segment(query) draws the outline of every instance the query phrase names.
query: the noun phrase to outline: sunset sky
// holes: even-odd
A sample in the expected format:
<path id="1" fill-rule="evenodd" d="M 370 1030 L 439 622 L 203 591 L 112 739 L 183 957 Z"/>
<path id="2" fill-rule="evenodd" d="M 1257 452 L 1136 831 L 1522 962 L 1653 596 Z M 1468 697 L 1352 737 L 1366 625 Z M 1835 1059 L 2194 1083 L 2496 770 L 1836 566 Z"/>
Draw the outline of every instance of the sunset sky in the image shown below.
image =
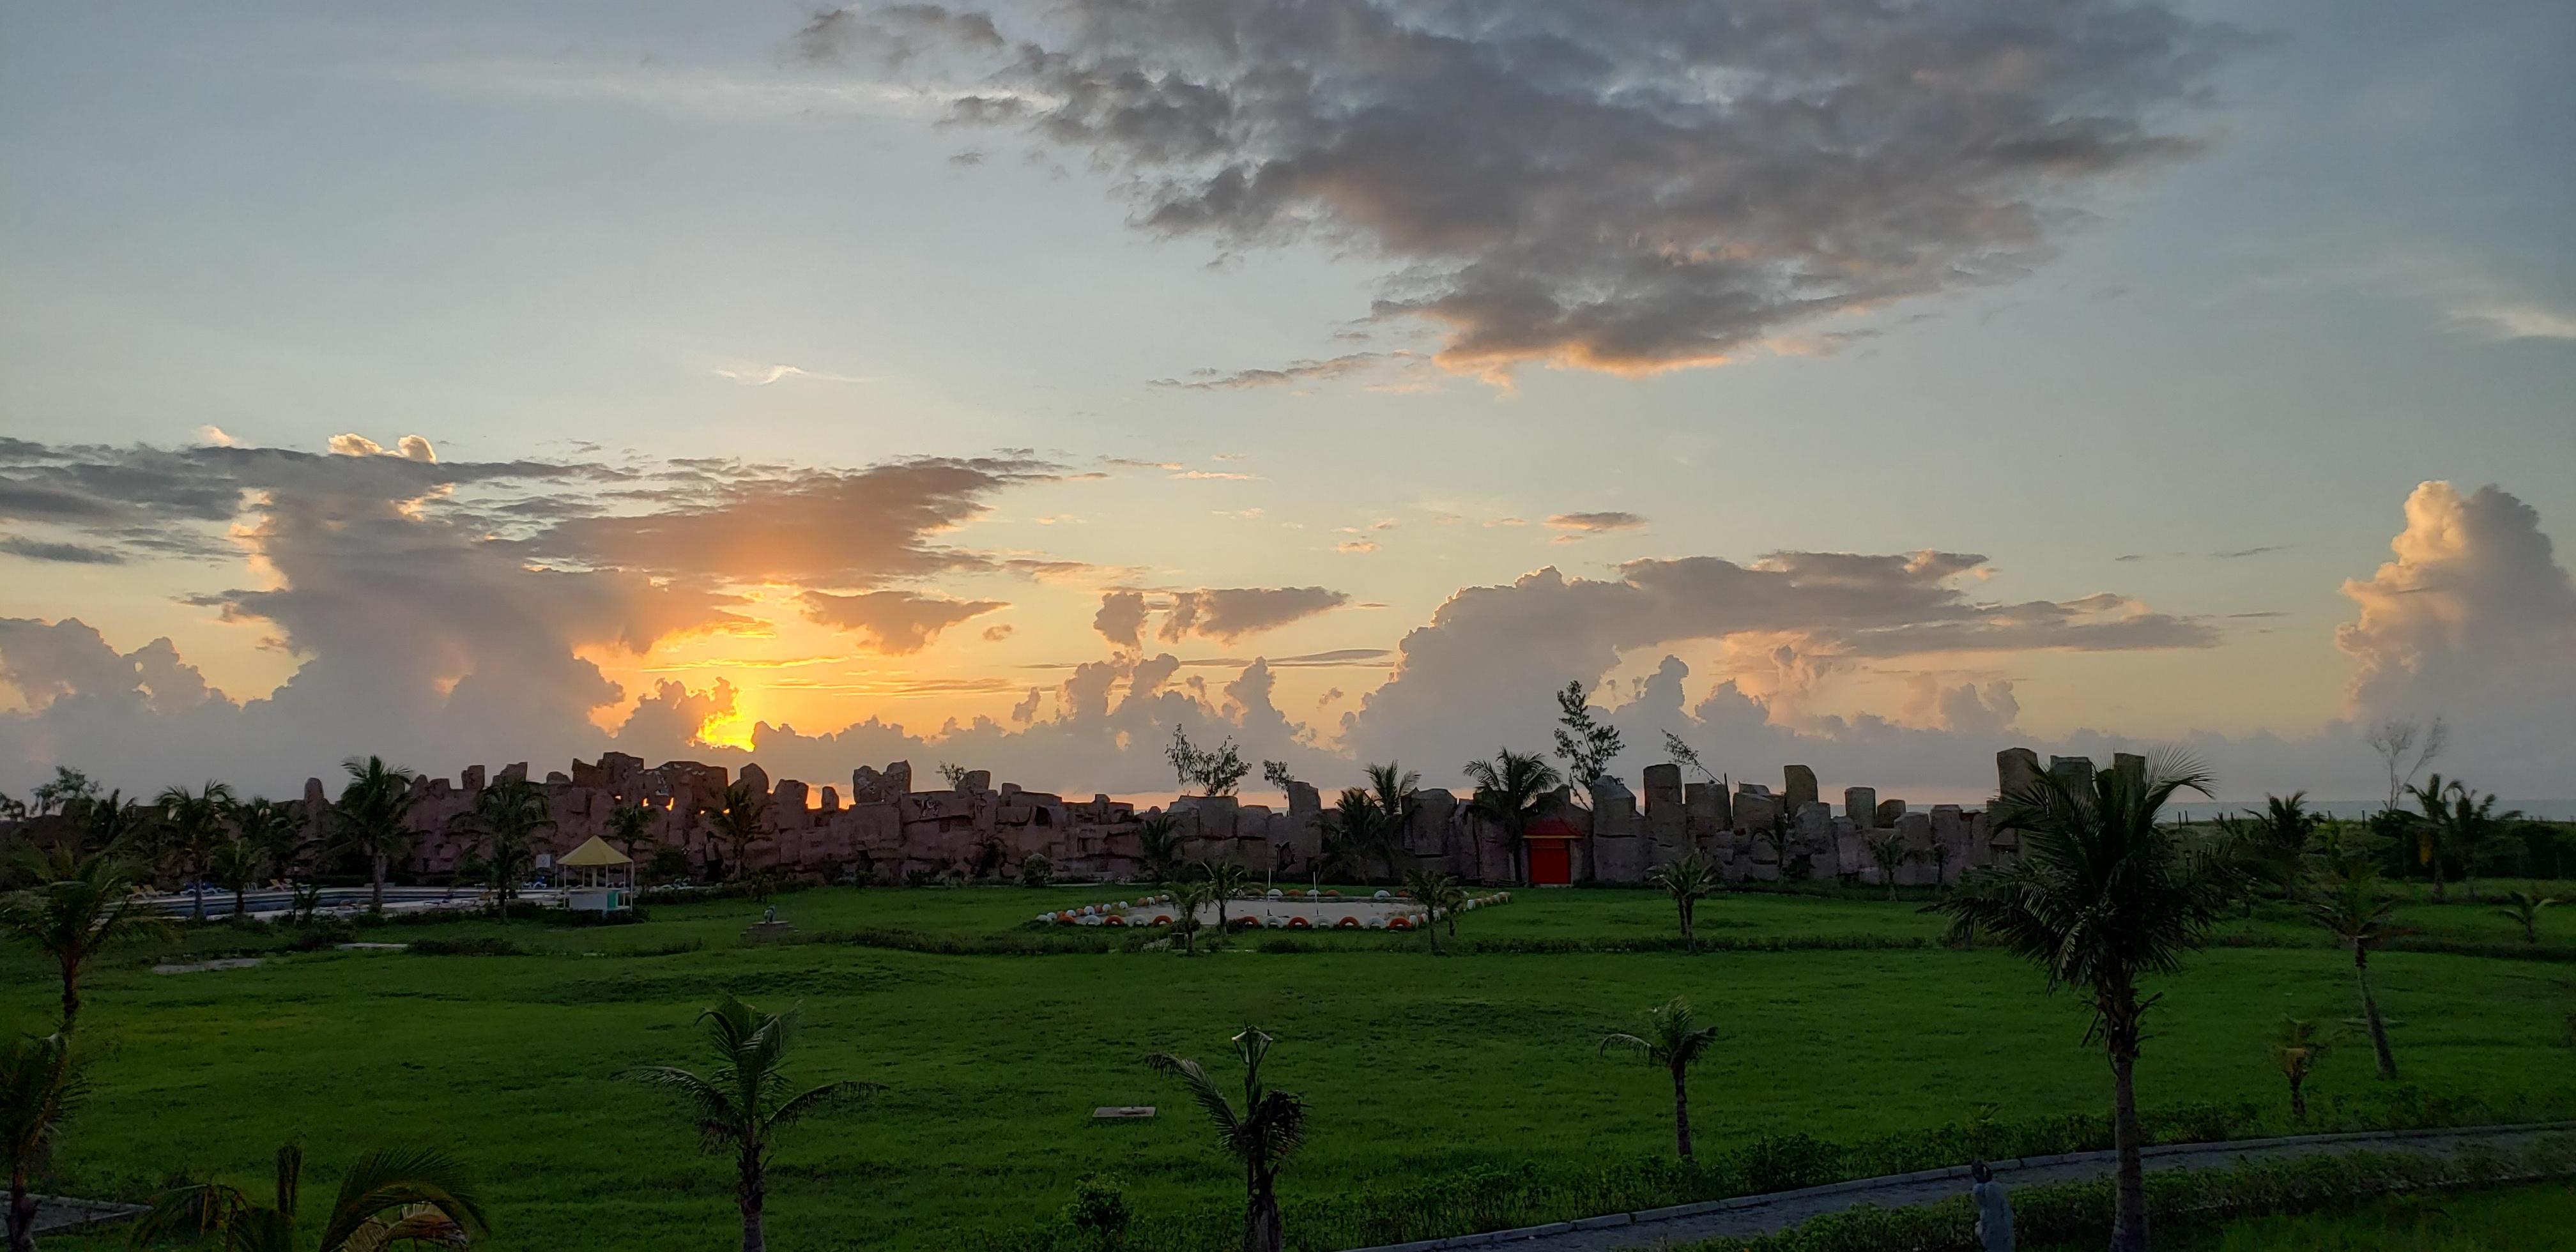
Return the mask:
<path id="1" fill-rule="evenodd" d="M 2065 751 L 2182 741 L 2207 755 L 2231 798 L 2293 788 L 2364 798 L 2381 788 L 2361 724 L 2440 713 L 2458 732 L 2445 766 L 2510 797 L 2576 796 L 2576 590 L 2548 537 L 2576 535 L 2576 5 L 2517 3 L 1750 0 L 1746 3 L 1071 0 L 1042 6 L 9 5 L 0 18 L 0 788 L 16 794 L 63 762 L 131 788 L 218 777 L 279 793 L 366 750 L 430 771 L 617 751 L 763 765 L 822 784 L 902 756 L 1079 794 L 1169 791 L 1160 749 L 1176 724 L 1336 788 L 1390 756 L 1448 786 L 1468 756 L 1546 746 L 1552 690 L 1578 679 L 1630 734 L 1630 778 L 1678 731 L 1720 770 L 1774 780 L 1785 761 L 1922 800 L 1981 796 L 1999 746 Z"/>

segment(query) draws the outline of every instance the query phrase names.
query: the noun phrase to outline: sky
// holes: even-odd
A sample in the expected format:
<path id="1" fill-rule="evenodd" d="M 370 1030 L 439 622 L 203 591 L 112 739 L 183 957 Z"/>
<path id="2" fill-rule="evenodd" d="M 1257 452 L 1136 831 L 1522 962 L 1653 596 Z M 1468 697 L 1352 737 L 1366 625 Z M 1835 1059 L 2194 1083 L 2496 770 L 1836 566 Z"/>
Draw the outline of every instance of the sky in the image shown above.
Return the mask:
<path id="1" fill-rule="evenodd" d="M 1774 780 L 1785 762 L 1923 801 L 1982 797 L 2001 746 L 2084 753 L 2176 743 L 2206 758 L 2225 796 L 2380 794 L 2368 726 L 2445 718 L 2445 768 L 2508 797 L 2576 796 L 2576 591 L 2552 542 L 2576 517 L 2575 10 L 2564 4 L 1758 0 L 1741 3 L 1072 0 L 1036 5 L 6 5 L 0 25 L 0 791 L 72 764 L 129 789 L 215 777 L 282 794 L 366 751 L 428 771 L 619 752 L 763 766 L 820 784 L 899 758 L 1081 795 L 1167 793 L 1173 728 L 1335 789 L 1387 758 L 1453 786 L 1468 758 L 1542 748 L 1568 681 L 1627 733 L 1630 778 L 1677 732 L 1725 775 Z"/>

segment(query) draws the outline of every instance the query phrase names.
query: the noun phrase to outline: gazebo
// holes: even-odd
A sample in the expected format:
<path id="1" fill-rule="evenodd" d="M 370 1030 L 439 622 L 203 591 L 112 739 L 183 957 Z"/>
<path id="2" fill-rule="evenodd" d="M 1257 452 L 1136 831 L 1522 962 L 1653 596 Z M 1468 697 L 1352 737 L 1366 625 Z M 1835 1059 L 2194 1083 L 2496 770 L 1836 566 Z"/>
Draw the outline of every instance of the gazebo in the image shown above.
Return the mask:
<path id="1" fill-rule="evenodd" d="M 634 888 L 634 864 L 632 858 L 614 848 L 601 838 L 594 836 L 557 861 L 557 866 L 566 873 L 566 904 L 570 909 L 605 914 L 629 909 Z"/>

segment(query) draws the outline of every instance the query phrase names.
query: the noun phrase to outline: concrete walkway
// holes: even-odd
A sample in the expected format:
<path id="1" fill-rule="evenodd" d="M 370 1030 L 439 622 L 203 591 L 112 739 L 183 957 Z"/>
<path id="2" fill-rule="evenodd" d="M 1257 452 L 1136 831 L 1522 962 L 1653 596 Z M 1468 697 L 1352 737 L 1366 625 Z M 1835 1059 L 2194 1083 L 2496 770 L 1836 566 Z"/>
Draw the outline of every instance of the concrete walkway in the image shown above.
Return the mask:
<path id="1" fill-rule="evenodd" d="M 104 1201 L 92 1201 L 57 1196 L 37 1195 L 38 1207 L 32 1233 L 40 1236 L 64 1233 L 132 1219 L 145 1211 L 143 1206 Z"/>
<path id="2" fill-rule="evenodd" d="M 1611 1252 L 1676 1245 L 1727 1236 L 1749 1236 L 1776 1232 L 1815 1217 L 1866 1204 L 1889 1209 L 1926 1204 L 1966 1194 L 1968 1169 L 1965 1165 L 1780 1192 L 1368 1249 L 1357 1252 L 1432 1252 L 1437 1249 L 1496 1248 L 1498 1252 Z M 2151 1146 L 2143 1150 L 2147 1171 L 2220 1168 L 2307 1155 L 2369 1151 L 2449 1156 L 2471 1148 L 2522 1150 L 2548 1135 L 2576 1132 L 2576 1121 L 2508 1126 L 2304 1136 L 2264 1140 Z M 2118 1164 L 2115 1150 L 1990 1162 L 1998 1178 L 2016 1189 L 2079 1180 L 2112 1173 Z"/>

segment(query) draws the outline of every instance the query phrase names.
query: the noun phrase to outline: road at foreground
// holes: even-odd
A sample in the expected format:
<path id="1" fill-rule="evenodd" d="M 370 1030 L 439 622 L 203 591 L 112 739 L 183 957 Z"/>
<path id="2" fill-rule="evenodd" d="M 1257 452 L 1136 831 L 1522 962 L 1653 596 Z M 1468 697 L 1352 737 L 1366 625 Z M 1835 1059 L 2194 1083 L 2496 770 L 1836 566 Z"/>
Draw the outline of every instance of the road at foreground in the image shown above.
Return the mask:
<path id="1" fill-rule="evenodd" d="M 1967 1192 L 1967 1168 L 1963 1166 L 1859 1180 L 1767 1195 L 1744 1197 L 1511 1230 L 1355 1250 L 1359 1252 L 1431 1252 L 1436 1249 L 1492 1247 L 1505 1252 L 1600 1252 L 1667 1247 L 1723 1237 L 1772 1234 L 1811 1219 L 1863 1205 L 1898 1208 L 1934 1203 Z M 2576 1121 L 2443 1130 L 2372 1132 L 2213 1143 L 2160 1145 L 2144 1149 L 2148 1171 L 2219 1168 L 2306 1156 L 2367 1151 L 2449 1156 L 2473 1149 L 2523 1149 L 2549 1135 L 2576 1132 Z M 1997 1177 L 2015 1189 L 2080 1180 L 2109 1174 L 2117 1168 L 2117 1152 L 2107 1150 L 1992 1162 Z"/>

